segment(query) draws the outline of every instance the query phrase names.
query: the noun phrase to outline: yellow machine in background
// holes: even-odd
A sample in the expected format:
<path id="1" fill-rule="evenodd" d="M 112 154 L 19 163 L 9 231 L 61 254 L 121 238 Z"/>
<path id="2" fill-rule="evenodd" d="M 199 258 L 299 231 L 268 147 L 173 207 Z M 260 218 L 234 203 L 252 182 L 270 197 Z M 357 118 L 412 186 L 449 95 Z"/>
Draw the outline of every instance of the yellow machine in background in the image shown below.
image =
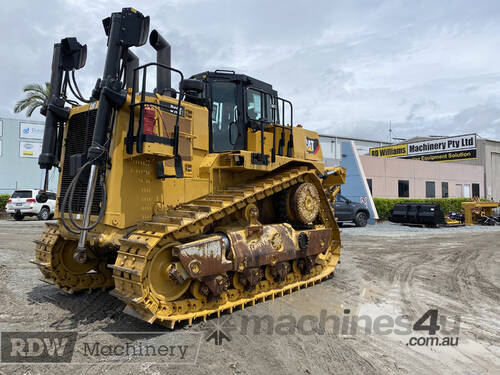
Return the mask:
<path id="1" fill-rule="evenodd" d="M 483 202 L 476 198 L 469 202 L 462 202 L 461 204 L 463 211 L 465 220 L 464 224 L 470 226 L 475 224 L 473 223 L 478 223 L 482 217 L 492 217 L 493 213 L 493 209 L 498 207 L 500 203 L 494 202 Z"/>
<path id="2" fill-rule="evenodd" d="M 103 78 L 98 81 L 89 102 L 82 97 L 74 79 L 74 71 L 85 65 L 86 49 L 73 38 L 64 39 L 54 47 L 51 97 L 44 109 L 47 118 L 40 166 L 48 171 L 53 166 L 60 166 L 58 224 L 49 226 L 37 243 L 35 260 L 45 280 L 69 292 L 114 288 L 111 293 L 127 304 L 126 312 L 152 323 L 156 321 L 173 327 L 176 322 L 192 320 L 279 296 L 318 283 L 333 273 L 340 256 L 340 234 L 330 205 L 345 180 L 345 170 L 338 168 L 325 169 L 317 133 L 293 125 L 293 106 L 266 83 L 231 71 L 204 72 L 185 79 L 180 71 L 170 67 L 170 47 L 155 29 L 150 36 L 150 43 L 157 51 L 158 61 L 141 66 L 129 48 L 146 43 L 150 19 L 129 7 L 103 21 L 108 38 L 108 48 Z M 88 104 L 64 108 L 67 87 Z M 151 67 L 157 70 L 157 88 L 150 93 L 145 81 Z M 171 89 L 171 71 L 180 76 L 180 91 Z"/>

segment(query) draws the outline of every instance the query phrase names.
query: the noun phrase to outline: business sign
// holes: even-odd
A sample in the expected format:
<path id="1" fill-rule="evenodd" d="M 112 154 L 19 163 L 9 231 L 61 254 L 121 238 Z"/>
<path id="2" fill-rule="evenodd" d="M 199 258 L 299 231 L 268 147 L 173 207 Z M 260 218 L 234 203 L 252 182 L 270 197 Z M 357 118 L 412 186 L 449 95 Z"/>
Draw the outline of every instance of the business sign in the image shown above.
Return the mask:
<path id="1" fill-rule="evenodd" d="M 429 140 L 375 148 L 370 149 L 370 156 L 387 157 L 394 157 L 427 161 L 446 161 L 472 159 L 477 158 L 476 141 L 476 134 L 471 134 L 445 138 L 437 138 Z"/>
<path id="2" fill-rule="evenodd" d="M 21 141 L 19 151 L 20 149 L 20 157 L 37 158 L 41 153 L 42 147 L 42 143 L 36 142 L 25 142 Z"/>
<path id="3" fill-rule="evenodd" d="M 41 140 L 43 139 L 44 129 L 44 125 L 38 124 L 27 123 L 21 122 L 19 126 L 20 128 L 20 133 L 19 137 L 21 138 L 32 139 L 37 139 Z"/>
<path id="4" fill-rule="evenodd" d="M 370 155 L 372 156 L 383 157 L 397 157 L 406 156 L 408 153 L 408 149 L 407 144 L 400 144 L 398 145 L 394 145 L 382 147 L 372 148 L 370 148 Z"/>

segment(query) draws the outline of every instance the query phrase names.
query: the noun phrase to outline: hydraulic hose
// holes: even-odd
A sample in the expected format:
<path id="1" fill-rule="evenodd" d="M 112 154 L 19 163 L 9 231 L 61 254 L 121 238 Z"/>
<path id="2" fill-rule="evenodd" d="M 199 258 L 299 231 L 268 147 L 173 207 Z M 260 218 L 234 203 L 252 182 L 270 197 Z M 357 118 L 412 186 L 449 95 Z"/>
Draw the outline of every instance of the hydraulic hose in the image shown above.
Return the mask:
<path id="1" fill-rule="evenodd" d="M 75 72 L 74 69 L 71 73 L 71 80 L 67 74 L 66 78 L 67 76 L 67 82 L 71 92 L 77 99 L 85 103 L 90 103 L 91 101 L 84 98 L 80 91 L 75 78 Z M 74 85 L 74 89 L 73 87 L 71 81 Z"/>
<path id="2" fill-rule="evenodd" d="M 92 165 L 92 163 L 106 153 L 106 148 L 103 146 L 101 155 L 94 159 L 88 161 L 81 167 L 73 178 L 64 196 L 61 209 L 61 220 L 64 227 L 70 232 L 74 234 L 79 234 L 81 233 L 71 228 L 66 221 L 65 212 L 66 207 L 68 207 L 68 215 L 72 225 L 79 230 L 92 230 L 101 222 L 104 216 L 107 199 L 107 194 L 105 184 L 105 174 L 103 171 L 99 177 L 101 187 L 103 195 L 101 206 L 96 222 L 88 227 L 84 227 L 77 224 L 73 217 L 72 204 L 68 204 L 68 197 L 70 202 L 73 202 L 74 193 L 80 177 L 85 169 Z"/>
<path id="3" fill-rule="evenodd" d="M 82 166 L 74 177 L 67 190 L 63 199 L 61 215 L 61 219 L 64 227 L 70 232 L 74 234 L 80 234 L 80 232 L 76 231 L 69 227 L 66 221 L 65 214 L 65 210 L 67 206 L 68 208 L 68 215 L 73 226 L 80 230 L 92 230 L 101 222 L 105 212 L 105 208 L 107 200 L 107 195 L 105 187 L 105 181 L 104 174 L 100 174 L 100 182 L 101 188 L 103 192 L 103 197 L 100 210 L 97 219 L 95 223 L 87 227 L 84 227 L 77 224 L 74 219 L 71 205 L 70 203 L 68 207 L 68 198 L 71 203 L 73 201 L 74 191 L 78 182 L 79 178 L 83 171 L 91 165 L 91 160 Z"/>

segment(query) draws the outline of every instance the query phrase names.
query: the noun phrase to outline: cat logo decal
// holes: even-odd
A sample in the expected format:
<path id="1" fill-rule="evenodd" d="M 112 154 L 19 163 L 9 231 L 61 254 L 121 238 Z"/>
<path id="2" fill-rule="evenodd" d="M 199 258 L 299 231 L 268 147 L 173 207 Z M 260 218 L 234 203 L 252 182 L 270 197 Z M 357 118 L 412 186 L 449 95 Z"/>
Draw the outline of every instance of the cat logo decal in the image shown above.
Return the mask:
<path id="1" fill-rule="evenodd" d="M 319 151 L 320 147 L 319 140 L 306 137 L 306 149 L 308 153 L 315 154 Z"/>

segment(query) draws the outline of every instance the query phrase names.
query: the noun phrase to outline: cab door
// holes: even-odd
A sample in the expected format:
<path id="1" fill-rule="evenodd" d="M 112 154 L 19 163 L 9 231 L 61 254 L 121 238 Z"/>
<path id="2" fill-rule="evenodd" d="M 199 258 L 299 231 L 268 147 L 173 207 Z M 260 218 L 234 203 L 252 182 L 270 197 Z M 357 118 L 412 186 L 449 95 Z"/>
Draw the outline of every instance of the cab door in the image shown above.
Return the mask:
<path id="1" fill-rule="evenodd" d="M 240 109 L 242 104 L 241 97 L 238 93 L 241 89 L 240 84 L 229 80 L 211 81 L 211 99 L 212 103 L 211 114 L 211 127 L 210 136 L 211 152 L 225 152 L 235 150 L 241 150 L 246 148 L 246 133 Z"/>

